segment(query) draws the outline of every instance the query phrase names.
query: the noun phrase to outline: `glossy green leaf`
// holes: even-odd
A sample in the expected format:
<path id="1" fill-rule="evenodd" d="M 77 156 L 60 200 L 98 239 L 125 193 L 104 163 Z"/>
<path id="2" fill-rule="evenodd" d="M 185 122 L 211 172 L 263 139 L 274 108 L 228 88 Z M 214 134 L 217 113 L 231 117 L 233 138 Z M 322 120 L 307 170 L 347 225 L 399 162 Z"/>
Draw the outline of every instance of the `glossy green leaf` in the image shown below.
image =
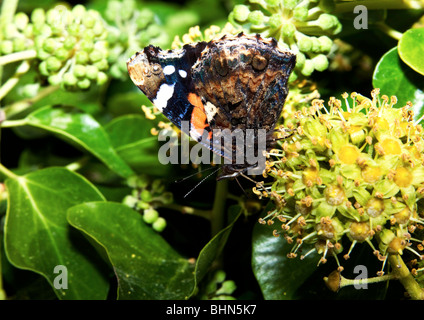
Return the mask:
<path id="1" fill-rule="evenodd" d="M 242 210 L 240 206 L 236 205 L 229 208 L 229 214 L 230 220 L 229 224 L 215 235 L 205 246 L 201 251 L 196 261 L 195 274 L 195 280 L 197 285 L 200 282 L 210 268 L 212 263 L 218 256 L 222 251 L 225 245 L 233 227 L 235 222 L 236 222 L 242 213 Z"/>
<path id="2" fill-rule="evenodd" d="M 105 129 L 109 136 L 112 144 L 120 157 L 136 171 L 140 172 L 147 171 L 152 175 L 166 174 L 168 167 L 161 164 L 158 159 L 158 155 L 159 145 L 157 136 L 153 136 L 150 132 L 150 130 L 154 125 L 156 123 L 140 115 L 127 115 L 116 118 L 105 126 Z"/>
<path id="3" fill-rule="evenodd" d="M 413 28 L 415 29 L 410 29 L 405 32 L 399 42 L 398 48 L 399 54 L 402 60 L 410 67 L 414 70 L 424 76 L 424 62 L 423 58 L 424 46 L 424 28 Z"/>
<path id="4" fill-rule="evenodd" d="M 396 47 L 386 52 L 378 63 L 373 74 L 373 86 L 380 89 L 381 94 L 389 96 L 395 95 L 398 100 L 396 107 L 404 107 L 408 101 L 413 102 L 413 109 L 415 117 L 419 117 L 423 113 L 424 99 L 424 77 L 408 67 L 400 58 Z"/>
<path id="5" fill-rule="evenodd" d="M 9 261 L 18 268 L 34 271 L 44 276 L 52 286 L 57 295 L 61 299 L 106 299 L 109 287 L 109 282 L 102 272 L 105 266 L 85 239 L 75 230 L 69 226 L 66 216 L 68 208 L 85 201 L 102 201 L 103 197 L 85 178 L 64 168 L 48 168 L 33 172 L 21 177 L 6 180 L 6 186 L 8 193 L 8 208 L 5 225 L 5 248 Z M 55 288 L 55 279 L 61 283 L 57 278 L 62 272 L 54 273 L 55 267 L 60 265 L 65 266 L 67 270 L 68 288 Z"/>
<path id="6" fill-rule="evenodd" d="M 144 223 L 140 214 L 121 204 L 110 202 L 94 202 L 79 205 L 72 208 L 68 211 L 68 221 L 76 228 L 80 230 L 104 247 L 116 274 L 118 281 L 118 299 L 187 299 L 194 286 L 192 265 L 175 251 L 161 236 Z"/>
<path id="7" fill-rule="evenodd" d="M 74 110 L 66 113 L 65 108 L 44 107 L 32 113 L 26 117 L 26 124 L 44 129 L 59 135 L 62 138 L 77 144 L 94 155 L 112 170 L 123 177 L 127 177 L 133 174 L 132 170 L 118 155 L 112 145 L 107 134 L 101 126 L 91 115 Z"/>
<path id="8" fill-rule="evenodd" d="M 262 225 L 258 223 L 254 228 L 252 240 L 252 266 L 254 274 L 258 282 L 265 300 L 289 300 L 297 298 L 297 290 L 316 269 L 319 258 L 314 254 L 308 255 L 303 261 L 298 258 L 290 259 L 287 256 L 294 244 L 288 244 L 284 238 L 273 236 L 273 228 L 267 225 Z"/>

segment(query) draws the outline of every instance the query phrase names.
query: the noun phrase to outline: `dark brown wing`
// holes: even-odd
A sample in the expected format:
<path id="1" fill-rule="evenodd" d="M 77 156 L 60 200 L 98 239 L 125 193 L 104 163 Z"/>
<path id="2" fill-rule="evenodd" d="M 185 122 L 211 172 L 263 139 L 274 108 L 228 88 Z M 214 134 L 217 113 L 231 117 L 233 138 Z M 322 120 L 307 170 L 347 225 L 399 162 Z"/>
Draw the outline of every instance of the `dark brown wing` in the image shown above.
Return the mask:
<path id="1" fill-rule="evenodd" d="M 244 132 L 248 129 L 266 129 L 267 135 L 271 135 L 281 112 L 288 93 L 287 84 L 288 78 L 295 65 L 296 57 L 291 51 L 280 49 L 274 39 L 264 39 L 259 36 L 250 36 L 239 34 L 238 36 L 226 37 L 209 42 L 202 52 L 198 61 L 192 68 L 192 77 L 195 91 L 201 98 L 209 125 L 212 131 L 219 129 L 228 129 L 232 132 L 238 129 Z M 224 150 L 233 154 L 232 158 L 234 163 L 237 147 L 234 143 L 229 150 Z M 217 144 L 220 140 L 218 136 L 214 135 L 213 143 Z M 214 145 L 214 150 L 219 150 L 220 145 Z"/>

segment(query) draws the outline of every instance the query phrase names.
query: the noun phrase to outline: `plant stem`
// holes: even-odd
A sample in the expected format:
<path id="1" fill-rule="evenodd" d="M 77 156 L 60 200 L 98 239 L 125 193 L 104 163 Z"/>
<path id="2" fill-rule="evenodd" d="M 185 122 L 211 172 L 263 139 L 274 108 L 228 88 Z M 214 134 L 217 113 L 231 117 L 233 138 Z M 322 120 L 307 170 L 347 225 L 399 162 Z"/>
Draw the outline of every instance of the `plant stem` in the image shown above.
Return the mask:
<path id="1" fill-rule="evenodd" d="M 21 76 L 27 72 L 29 70 L 30 66 L 28 62 L 29 61 L 23 61 L 19 66 L 17 69 L 16 73 L 3 84 L 0 88 L 0 100 L 2 100 L 4 96 L 6 96 L 13 88 L 19 81 Z"/>
<path id="2" fill-rule="evenodd" d="M 4 0 L 2 3 L 1 7 L 0 18 L 0 30 L 4 30 L 4 26 L 11 22 L 12 22 L 17 6 L 18 2 L 18 0 Z M 3 68 L 4 67 L 0 66 L 0 86 L 2 82 Z M 3 40 L 3 32 L 0 32 L 0 41 Z"/>
<path id="3" fill-rule="evenodd" d="M 88 162 L 89 158 L 88 156 L 87 156 L 82 157 L 82 158 L 67 165 L 66 164 L 66 169 L 70 170 L 71 171 L 76 171 L 80 169 Z"/>
<path id="4" fill-rule="evenodd" d="M 6 120 L 1 123 L 1 127 L 4 128 L 14 127 L 26 125 L 27 124 L 27 120 L 25 119 L 22 119 L 18 120 Z"/>
<path id="5" fill-rule="evenodd" d="M 400 32 L 392 28 L 383 22 L 379 22 L 374 25 L 376 26 L 383 32 L 394 39 L 399 41 L 401 38 L 403 34 Z"/>
<path id="6" fill-rule="evenodd" d="M 213 205 L 211 221 L 211 229 L 212 237 L 216 235 L 224 226 L 225 211 L 225 207 L 228 191 L 228 183 L 227 178 L 223 180 L 217 181 L 215 192 L 215 196 Z"/>
<path id="7" fill-rule="evenodd" d="M 38 101 L 52 93 L 58 89 L 59 89 L 59 86 L 49 86 L 41 90 L 40 90 L 36 96 L 31 98 L 25 99 L 14 103 L 5 107 L 4 110 L 8 119 L 15 115 L 24 111 Z"/>
<path id="8" fill-rule="evenodd" d="M 9 54 L 0 57 L 0 66 L 19 61 L 32 59 L 36 57 L 37 55 L 36 51 L 32 49 L 31 50 L 27 50 Z"/>
<path id="9" fill-rule="evenodd" d="M 18 0 L 3 0 L 3 2 L 1 8 L 0 23 L 0 27 L 2 27 L 7 24 L 11 22 L 12 22 L 18 4 Z"/>
<path id="10" fill-rule="evenodd" d="M 359 5 L 365 6 L 368 10 L 389 9 L 417 9 L 422 8 L 422 4 L 420 0 L 367 0 L 363 1 L 335 1 L 335 8 L 332 13 L 338 14 L 339 13 L 345 13 L 347 12 L 352 13 L 354 8 Z"/>
<path id="11" fill-rule="evenodd" d="M 381 282 L 391 280 L 397 279 L 396 275 L 391 274 L 387 274 L 389 275 L 385 275 L 376 277 L 359 279 L 348 279 L 341 276 L 340 277 L 340 281 L 339 288 L 346 287 L 344 286 L 356 285 L 369 284 Z"/>
<path id="12" fill-rule="evenodd" d="M 181 212 L 181 213 L 185 214 L 189 214 L 201 217 L 206 219 L 209 220 L 211 219 L 211 211 L 209 210 L 204 210 L 196 209 L 191 207 L 179 205 L 174 203 L 170 203 L 172 204 L 161 204 L 160 207 L 162 208 L 166 208 Z"/>
<path id="13" fill-rule="evenodd" d="M 14 179 L 19 177 L 17 176 L 19 175 L 17 175 L 8 169 L 2 164 L 0 162 L 0 174 L 2 174 L 8 178 Z"/>
<path id="14" fill-rule="evenodd" d="M 388 260 L 392 268 L 392 272 L 405 288 L 412 300 L 424 300 L 424 293 L 423 288 L 421 288 L 412 275 L 402 259 L 400 255 L 389 255 Z"/>

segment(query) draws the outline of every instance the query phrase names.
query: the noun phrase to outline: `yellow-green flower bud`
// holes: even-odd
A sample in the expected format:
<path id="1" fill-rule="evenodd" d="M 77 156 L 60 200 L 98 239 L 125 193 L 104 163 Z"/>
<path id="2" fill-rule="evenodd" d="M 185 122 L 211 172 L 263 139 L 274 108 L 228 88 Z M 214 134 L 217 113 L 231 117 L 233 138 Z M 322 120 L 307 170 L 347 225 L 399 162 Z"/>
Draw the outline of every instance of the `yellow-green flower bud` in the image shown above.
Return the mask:
<path id="1" fill-rule="evenodd" d="M 324 13 L 320 15 L 317 21 L 317 25 L 319 25 L 323 30 L 327 30 L 335 27 L 336 25 L 337 27 L 338 22 L 337 18 L 335 16 L 328 14 Z"/>
<path id="2" fill-rule="evenodd" d="M 94 64 L 98 69 L 99 70 L 103 70 L 103 71 L 108 69 L 109 67 L 109 65 L 106 59 L 104 59 L 106 58 L 102 59 L 94 63 Z"/>
<path id="3" fill-rule="evenodd" d="M 45 19 L 46 19 L 45 15 L 45 11 L 44 10 L 40 8 L 37 8 L 33 10 L 31 14 L 31 22 L 35 24 L 36 25 L 41 25 L 45 23 Z"/>
<path id="4" fill-rule="evenodd" d="M 141 210 L 145 210 L 150 208 L 150 204 L 146 202 L 139 200 L 141 201 L 138 201 L 136 205 L 136 209 Z"/>
<path id="5" fill-rule="evenodd" d="M 293 37 L 296 31 L 296 28 L 294 24 L 290 22 L 285 22 L 282 26 L 282 34 L 286 37 Z M 281 21 L 280 24 L 281 26 Z"/>
<path id="6" fill-rule="evenodd" d="M 325 36 L 321 36 L 318 38 L 320 46 L 320 51 L 326 53 L 330 52 L 331 49 L 333 45 L 333 42 L 329 37 Z"/>
<path id="7" fill-rule="evenodd" d="M 52 72 L 57 71 L 62 67 L 62 63 L 60 60 L 53 56 L 50 57 L 46 59 L 47 66 L 47 70 Z"/>
<path id="8" fill-rule="evenodd" d="M 20 38 L 15 38 L 13 41 L 13 51 L 16 52 L 22 51 L 26 49 L 26 39 L 22 37 L 18 37 Z"/>
<path id="9" fill-rule="evenodd" d="M 301 21 L 306 21 L 308 18 L 308 14 L 309 12 L 307 7 L 305 6 L 298 6 L 294 8 L 293 12 L 293 16 L 296 20 Z"/>
<path id="10" fill-rule="evenodd" d="M 77 86 L 81 89 L 88 89 L 90 87 L 90 83 L 91 84 L 89 79 L 82 79 L 84 80 L 80 80 L 77 82 Z"/>
<path id="11" fill-rule="evenodd" d="M 79 78 L 81 78 L 85 77 L 86 73 L 86 67 L 84 65 L 80 65 L 78 64 L 74 66 L 74 70 L 73 71 L 75 76 Z"/>
<path id="12" fill-rule="evenodd" d="M 89 60 L 89 56 L 87 52 L 85 51 L 77 51 L 75 55 L 75 60 L 77 64 L 79 64 L 83 65 L 87 64 Z"/>
<path id="13" fill-rule="evenodd" d="M 96 80 L 98 85 L 102 85 L 106 83 L 108 79 L 108 76 L 103 72 L 99 71 L 97 74 L 97 78 Z"/>
<path id="14" fill-rule="evenodd" d="M 159 215 L 158 211 L 154 209 L 145 209 L 143 215 L 143 219 L 146 223 L 151 224 L 155 222 L 158 219 Z"/>
<path id="15" fill-rule="evenodd" d="M 9 40 L 6 40 L 2 41 L 0 46 L 1 50 L 1 51 L 4 55 L 9 54 L 13 52 L 13 42 Z"/>
<path id="16" fill-rule="evenodd" d="M 127 195 L 123 200 L 123 204 L 127 206 L 132 208 L 136 206 L 138 199 L 130 195 Z"/>
<path id="17" fill-rule="evenodd" d="M 62 77 L 60 75 L 56 74 L 54 75 L 52 75 L 48 77 L 48 82 L 52 85 L 59 85 L 62 81 Z"/>
<path id="18" fill-rule="evenodd" d="M 282 32 L 286 31 L 286 25 L 284 25 L 282 26 L 282 17 L 278 12 L 277 14 L 273 14 L 269 19 L 268 23 L 271 29 L 276 29 L 280 27 L 281 25 L 282 27 Z M 293 32 L 297 29 L 294 28 L 294 31 L 290 34 L 292 35 L 295 33 Z"/>
<path id="19" fill-rule="evenodd" d="M 14 23 L 16 26 L 18 30 L 24 30 L 28 24 L 29 20 L 28 16 L 24 13 L 22 12 L 18 12 L 20 13 L 16 13 L 14 19 Z"/>
<path id="20" fill-rule="evenodd" d="M 155 231 L 160 232 L 161 232 L 165 229 L 167 224 L 165 219 L 161 217 L 159 217 L 152 225 L 152 227 Z"/>
<path id="21" fill-rule="evenodd" d="M 141 191 L 140 196 L 141 200 L 146 201 L 144 202 L 148 202 L 152 200 L 152 195 L 150 191 L 146 189 L 145 189 Z"/>
<path id="22" fill-rule="evenodd" d="M 248 14 L 248 18 L 249 22 L 256 26 L 260 25 L 263 23 L 264 19 L 264 14 L 261 12 L 263 11 L 255 10 Z"/>
<path id="23" fill-rule="evenodd" d="M 312 58 L 313 66 L 314 64 L 314 69 L 318 71 L 323 71 L 327 69 L 329 64 L 328 60 L 326 56 L 322 54 L 319 54 Z"/>
<path id="24" fill-rule="evenodd" d="M 86 77 L 89 79 L 93 80 L 97 79 L 98 74 L 98 70 L 96 66 L 92 65 L 88 65 L 86 68 Z"/>
<path id="25" fill-rule="evenodd" d="M 280 5 L 281 1 L 282 0 L 265 0 L 266 4 L 270 6 L 271 7 L 275 7 L 279 5 Z"/>
<path id="26" fill-rule="evenodd" d="M 70 54 L 70 52 L 66 49 L 62 47 L 63 48 L 58 48 L 54 54 L 56 58 L 57 58 L 61 61 L 64 61 L 68 59 Z"/>
<path id="27" fill-rule="evenodd" d="M 299 1 L 297 0 L 282 0 L 283 7 L 289 9 L 289 10 L 293 10 L 298 4 Z"/>
<path id="28" fill-rule="evenodd" d="M 247 20 L 250 12 L 249 8 L 245 5 L 236 5 L 233 10 L 234 14 L 234 19 L 240 22 L 243 22 Z"/>
<path id="29" fill-rule="evenodd" d="M 78 80 L 73 73 L 69 72 L 68 72 L 63 75 L 63 83 L 66 85 L 71 86 L 75 86 Z"/>

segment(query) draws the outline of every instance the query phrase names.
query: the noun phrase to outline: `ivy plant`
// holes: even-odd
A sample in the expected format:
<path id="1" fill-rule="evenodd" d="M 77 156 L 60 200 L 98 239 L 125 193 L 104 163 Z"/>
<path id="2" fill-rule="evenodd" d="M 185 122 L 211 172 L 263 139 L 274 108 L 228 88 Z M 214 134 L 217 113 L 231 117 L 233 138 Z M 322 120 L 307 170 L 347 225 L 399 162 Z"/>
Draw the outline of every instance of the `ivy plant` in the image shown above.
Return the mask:
<path id="1" fill-rule="evenodd" d="M 72 2 L 3 0 L 0 7 L 0 127 L 1 131 L 0 192 L 0 299 L 152 299 L 157 300 L 258 299 L 403 299 L 405 290 L 410 299 L 423 299 L 423 214 L 424 158 L 422 121 L 424 101 L 424 26 L 422 1 L 256 0 L 243 1 L 187 0 L 180 3 L 126 0 Z M 298 56 L 295 70 L 289 81 L 289 95 L 277 127 L 277 135 L 289 131 L 268 153 L 266 170 L 253 181 L 215 180 L 208 167 L 191 164 L 162 164 L 158 156 L 164 131 L 180 138 L 180 133 L 132 83 L 127 74 L 126 60 L 149 44 L 166 49 L 180 48 L 185 44 L 242 32 L 276 38 L 279 46 L 292 50 Z M 402 285 L 387 286 L 388 280 Z"/>

